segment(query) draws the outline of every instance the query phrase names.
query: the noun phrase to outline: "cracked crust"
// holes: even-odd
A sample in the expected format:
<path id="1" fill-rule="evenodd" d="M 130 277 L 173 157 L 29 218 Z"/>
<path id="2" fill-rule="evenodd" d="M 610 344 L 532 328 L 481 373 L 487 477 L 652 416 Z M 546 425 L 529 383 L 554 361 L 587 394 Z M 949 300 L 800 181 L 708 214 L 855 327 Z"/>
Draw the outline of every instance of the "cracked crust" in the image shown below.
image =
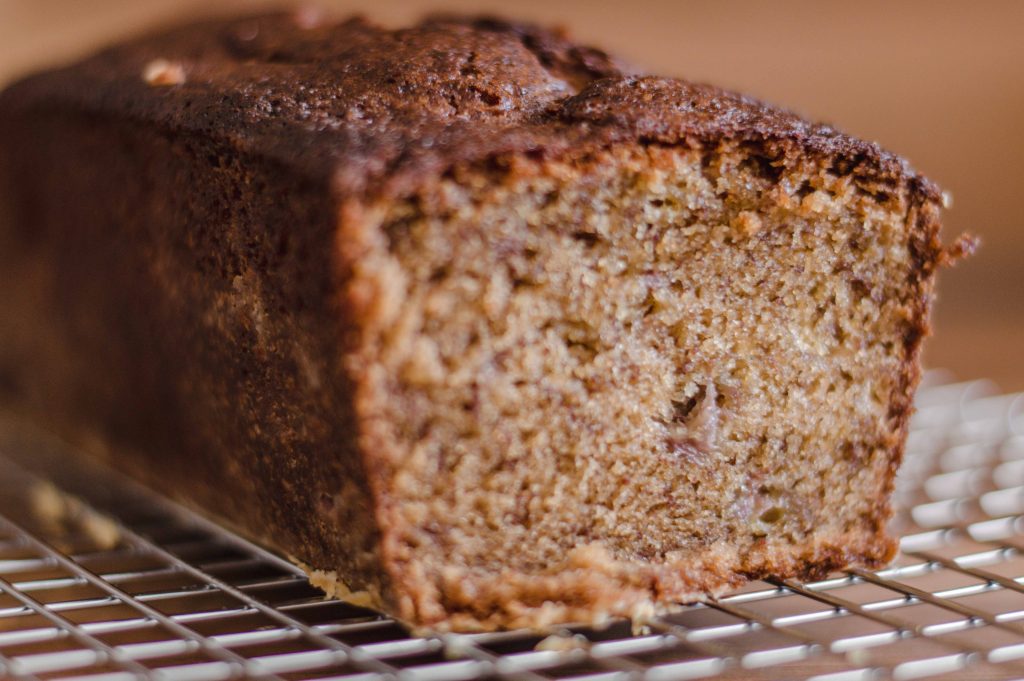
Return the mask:
<path id="1" fill-rule="evenodd" d="M 434 17 L 410 28 L 387 30 L 360 18 L 344 20 L 285 13 L 183 27 L 118 46 L 68 68 L 36 76 L 13 86 L 3 96 L 7 108 L 54 104 L 228 140 L 233 145 L 301 169 L 313 177 L 332 176 L 338 193 L 396 195 L 457 163 L 512 153 L 555 154 L 586 144 L 598 147 L 624 141 L 654 141 L 671 144 L 732 138 L 776 144 L 798 153 L 831 157 L 853 174 L 881 182 L 910 181 L 922 195 L 938 201 L 938 189 L 901 159 L 877 146 L 742 95 L 682 80 L 639 74 L 600 50 L 575 44 L 562 33 L 493 18 Z M 175 66 L 175 86 L 154 87 L 146 80 L 154 61 Z"/>

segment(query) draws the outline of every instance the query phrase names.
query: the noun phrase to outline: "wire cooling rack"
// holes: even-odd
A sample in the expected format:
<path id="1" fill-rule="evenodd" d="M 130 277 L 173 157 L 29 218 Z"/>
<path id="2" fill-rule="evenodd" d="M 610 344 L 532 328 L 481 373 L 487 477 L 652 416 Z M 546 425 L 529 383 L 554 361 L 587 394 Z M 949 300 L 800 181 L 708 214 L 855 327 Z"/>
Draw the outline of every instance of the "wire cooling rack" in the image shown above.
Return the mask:
<path id="1" fill-rule="evenodd" d="M 944 383 L 942 374 L 930 373 L 921 392 L 898 488 L 901 553 L 891 568 L 876 572 L 853 569 L 817 583 L 756 582 L 727 597 L 657 620 L 638 633 L 625 621 L 601 629 L 567 626 L 545 631 L 415 637 L 387 617 L 323 597 L 294 566 L 221 528 L 110 473 L 70 459 L 56 444 L 7 432 L 0 440 L 0 677 L 42 679 L 58 678 L 215 680 L 236 678 L 454 681 L 464 679 L 586 679 L 592 681 L 653 681 L 697 678 L 858 680 L 863 679 L 1024 679 L 1024 395 L 998 395 L 988 382 Z"/>

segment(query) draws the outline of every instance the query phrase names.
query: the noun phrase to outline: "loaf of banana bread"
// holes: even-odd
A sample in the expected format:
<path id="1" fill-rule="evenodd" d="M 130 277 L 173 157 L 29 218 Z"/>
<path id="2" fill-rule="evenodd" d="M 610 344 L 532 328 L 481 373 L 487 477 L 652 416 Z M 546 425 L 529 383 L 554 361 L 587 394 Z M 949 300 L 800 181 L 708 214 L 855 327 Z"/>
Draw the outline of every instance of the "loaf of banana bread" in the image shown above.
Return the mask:
<path id="1" fill-rule="evenodd" d="M 332 594 L 381 609 L 418 628 L 471 630 L 648 615 L 761 576 L 814 577 L 851 563 L 877 566 L 893 556 L 889 499 L 904 443 L 936 267 L 955 254 L 938 243 L 941 196 L 935 186 L 880 148 L 739 95 L 680 80 L 636 74 L 601 51 L 574 44 L 558 33 L 492 19 L 436 18 L 399 31 L 297 12 L 187 26 L 114 47 L 79 63 L 24 79 L 0 94 L 0 387 L 6 404 L 74 441 L 85 451 L 293 558 Z"/>

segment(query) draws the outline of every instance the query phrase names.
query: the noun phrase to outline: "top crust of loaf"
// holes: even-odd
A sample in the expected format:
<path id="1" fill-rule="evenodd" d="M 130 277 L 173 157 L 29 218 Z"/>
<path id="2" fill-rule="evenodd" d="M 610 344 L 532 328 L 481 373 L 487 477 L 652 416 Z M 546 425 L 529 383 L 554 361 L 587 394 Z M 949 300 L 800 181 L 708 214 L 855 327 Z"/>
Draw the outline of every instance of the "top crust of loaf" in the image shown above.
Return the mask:
<path id="1" fill-rule="evenodd" d="M 222 139 L 241 150 L 262 154 L 319 181 L 327 180 L 340 196 L 383 198 L 403 194 L 453 165 L 516 152 L 542 156 L 618 143 L 644 142 L 701 144 L 726 139 L 763 144 L 781 155 L 829 156 L 837 170 L 870 182 L 904 184 L 925 199 L 938 200 L 939 190 L 901 159 L 876 146 L 741 95 L 681 80 L 637 74 L 602 51 L 573 43 L 562 33 L 489 18 L 434 17 L 406 29 L 388 30 L 358 18 L 340 21 L 306 11 L 209 22 L 177 28 L 111 48 L 73 66 L 31 77 L 0 93 L 0 109 L 69 108 Z"/>

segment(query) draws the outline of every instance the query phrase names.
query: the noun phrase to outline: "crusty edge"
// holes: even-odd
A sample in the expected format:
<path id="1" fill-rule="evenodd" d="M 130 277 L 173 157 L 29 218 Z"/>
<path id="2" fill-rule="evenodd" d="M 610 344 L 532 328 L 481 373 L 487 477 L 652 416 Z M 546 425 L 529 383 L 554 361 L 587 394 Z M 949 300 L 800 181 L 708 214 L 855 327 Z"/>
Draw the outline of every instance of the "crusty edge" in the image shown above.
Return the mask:
<path id="1" fill-rule="evenodd" d="M 959 240 L 951 248 L 944 248 L 939 239 L 941 224 L 941 201 L 933 192 L 923 191 L 913 183 L 909 186 L 909 205 L 905 224 L 909 234 L 909 244 L 913 265 L 908 274 L 910 288 L 913 293 L 908 303 L 907 324 L 903 340 L 904 356 L 902 370 L 891 395 L 889 415 L 891 431 L 890 448 L 893 458 L 886 474 L 884 500 L 879 505 L 876 521 L 879 533 L 884 533 L 894 511 L 891 502 L 896 476 L 903 459 L 910 419 L 914 412 L 914 396 L 921 377 L 921 352 L 924 339 L 931 334 L 930 313 L 938 267 L 973 250 L 973 242 Z M 893 540 L 888 561 L 896 554 L 897 542 Z"/>

